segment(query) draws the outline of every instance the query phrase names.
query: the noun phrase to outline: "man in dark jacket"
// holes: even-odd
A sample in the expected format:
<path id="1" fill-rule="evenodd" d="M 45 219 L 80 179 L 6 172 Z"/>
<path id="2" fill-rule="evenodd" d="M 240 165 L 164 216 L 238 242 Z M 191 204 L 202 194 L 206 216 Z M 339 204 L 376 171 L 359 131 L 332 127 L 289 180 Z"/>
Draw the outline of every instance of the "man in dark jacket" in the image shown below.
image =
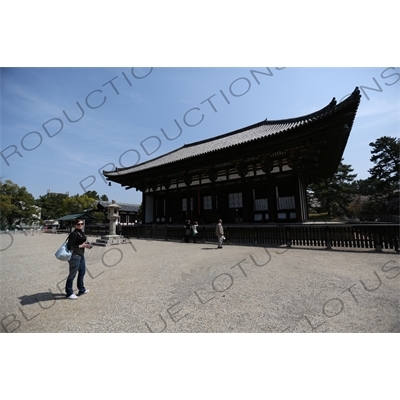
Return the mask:
<path id="1" fill-rule="evenodd" d="M 87 242 L 86 237 L 82 229 L 84 225 L 83 220 L 76 220 L 74 224 L 75 230 L 70 234 L 67 245 L 68 249 L 73 251 L 71 258 L 68 262 L 69 264 L 69 275 L 66 282 L 66 297 L 71 300 L 76 300 L 81 295 L 89 292 L 84 285 L 84 277 L 86 269 L 84 254 L 85 249 L 90 249 L 92 246 Z M 74 294 L 73 287 L 73 281 L 78 273 L 77 285 L 78 289 L 78 296 Z"/>

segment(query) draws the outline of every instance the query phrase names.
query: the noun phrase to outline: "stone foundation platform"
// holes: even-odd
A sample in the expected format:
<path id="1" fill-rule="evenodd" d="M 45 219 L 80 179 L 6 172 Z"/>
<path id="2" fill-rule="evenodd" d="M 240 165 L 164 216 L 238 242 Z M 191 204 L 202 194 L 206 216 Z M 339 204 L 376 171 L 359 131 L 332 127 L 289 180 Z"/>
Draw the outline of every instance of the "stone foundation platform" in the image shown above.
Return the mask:
<path id="1" fill-rule="evenodd" d="M 105 235 L 107 236 L 102 236 L 101 238 L 96 240 L 96 242 L 91 243 L 92 245 L 103 246 L 117 245 L 120 244 L 130 243 L 130 240 L 123 237 L 124 236 L 118 235 Z"/>

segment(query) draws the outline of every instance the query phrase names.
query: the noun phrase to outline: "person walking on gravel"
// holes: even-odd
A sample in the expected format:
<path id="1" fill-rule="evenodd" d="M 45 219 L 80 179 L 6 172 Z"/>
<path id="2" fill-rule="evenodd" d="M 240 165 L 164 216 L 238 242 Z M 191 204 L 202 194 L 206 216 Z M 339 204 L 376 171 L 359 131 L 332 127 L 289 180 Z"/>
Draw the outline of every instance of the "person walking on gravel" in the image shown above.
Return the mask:
<path id="1" fill-rule="evenodd" d="M 224 237 L 224 230 L 222 225 L 222 221 L 223 220 L 219 219 L 216 228 L 215 232 L 218 240 L 218 248 L 221 249 L 222 249 L 222 244 Z"/>

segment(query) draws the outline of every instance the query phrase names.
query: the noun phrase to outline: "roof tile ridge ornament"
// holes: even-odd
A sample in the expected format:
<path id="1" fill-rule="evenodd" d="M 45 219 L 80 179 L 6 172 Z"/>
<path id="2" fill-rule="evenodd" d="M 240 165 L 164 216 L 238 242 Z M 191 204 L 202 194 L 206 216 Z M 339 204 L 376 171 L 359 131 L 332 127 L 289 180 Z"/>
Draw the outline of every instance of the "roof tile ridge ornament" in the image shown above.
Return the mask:
<path id="1" fill-rule="evenodd" d="M 334 96 L 332 100 L 327 107 L 327 111 L 326 114 L 328 114 L 337 106 L 337 102 L 335 97 Z"/>
<path id="2" fill-rule="evenodd" d="M 350 108 L 352 113 L 356 113 L 359 107 L 361 100 L 361 93 L 358 86 L 356 86 L 356 87 L 352 93 L 335 107 L 335 111 L 339 111 L 345 108 Z M 343 129 L 348 133 L 350 133 L 351 129 L 346 123 L 343 127 Z"/>
<path id="3" fill-rule="evenodd" d="M 345 99 L 340 103 L 339 104 L 338 106 L 343 107 L 349 105 L 349 103 L 357 103 L 357 109 L 359 105 L 361 100 L 361 93 L 359 87 L 357 86 L 353 92 Z"/>

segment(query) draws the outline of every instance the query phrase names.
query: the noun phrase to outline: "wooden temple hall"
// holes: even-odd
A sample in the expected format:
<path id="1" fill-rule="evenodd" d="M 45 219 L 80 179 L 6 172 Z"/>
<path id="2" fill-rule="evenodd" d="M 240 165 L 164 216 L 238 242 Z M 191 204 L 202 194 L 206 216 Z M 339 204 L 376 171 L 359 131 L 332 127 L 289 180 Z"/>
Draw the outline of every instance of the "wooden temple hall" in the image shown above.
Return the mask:
<path id="1" fill-rule="evenodd" d="M 102 172 L 107 179 L 120 184 L 128 189 L 135 188 L 143 193 L 142 223 L 181 223 L 187 219 L 196 220 L 201 224 L 214 223 L 220 218 L 226 223 L 278 223 L 305 222 L 308 217 L 306 187 L 311 183 L 331 177 L 337 170 L 347 143 L 361 98 L 360 92 L 357 87 L 353 93 L 339 104 L 333 99 L 326 107 L 309 115 L 285 120 L 265 121 L 222 135 L 190 144 L 149 161 L 129 167 Z"/>

